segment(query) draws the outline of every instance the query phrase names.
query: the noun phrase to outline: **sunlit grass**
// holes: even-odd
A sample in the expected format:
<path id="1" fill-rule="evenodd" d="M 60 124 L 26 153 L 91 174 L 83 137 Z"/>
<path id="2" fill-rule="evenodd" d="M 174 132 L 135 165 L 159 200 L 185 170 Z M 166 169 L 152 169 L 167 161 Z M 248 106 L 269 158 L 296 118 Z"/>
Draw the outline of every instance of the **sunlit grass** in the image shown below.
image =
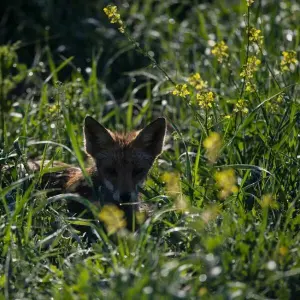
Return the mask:
<path id="1" fill-rule="evenodd" d="M 4 45 L 0 47 L 1 121 L 1 141 L 0 166 L 9 164 L 13 170 L 9 177 L 0 167 L 0 237 L 0 292 L 2 297 L 17 298 L 94 299 L 98 298 L 151 299 L 197 298 L 212 299 L 293 299 L 299 294 L 300 254 L 299 217 L 300 185 L 299 110 L 299 48 L 300 39 L 298 25 L 300 5 L 292 1 L 241 1 L 236 4 L 226 1 L 190 5 L 171 1 L 135 1 L 119 6 L 100 7 L 111 44 L 94 53 L 90 62 L 81 71 L 75 64 L 76 48 L 70 57 L 57 56 L 49 45 L 43 50 L 39 60 L 25 64 L 19 62 L 18 56 L 20 44 Z M 44 160 L 59 160 L 82 167 L 87 163 L 82 144 L 82 123 L 86 114 L 92 115 L 108 128 L 115 130 L 130 130 L 141 127 L 158 116 L 165 116 L 169 122 L 165 151 L 158 160 L 141 192 L 143 201 L 151 206 L 152 212 L 147 220 L 143 214 L 138 233 L 126 232 L 122 213 L 106 208 L 102 211 L 75 195 L 61 195 L 47 198 L 46 192 L 37 188 L 41 174 L 35 174 L 13 167 L 34 157 Z M 66 208 L 66 201 L 76 201 L 84 204 L 105 223 L 109 235 L 98 221 L 70 216 Z M 102 65 L 98 63 L 109 52 L 114 48 L 114 54 Z M 82 235 L 85 230 L 92 236 L 92 243 Z M 16 88 L 21 82 L 26 88 L 17 94 Z M 142 57 L 143 67 L 136 67 L 136 59 Z M 125 58 L 129 61 L 130 69 L 122 69 Z M 62 74 L 67 69 L 70 75 Z M 114 224 L 112 216 L 118 219 Z"/>

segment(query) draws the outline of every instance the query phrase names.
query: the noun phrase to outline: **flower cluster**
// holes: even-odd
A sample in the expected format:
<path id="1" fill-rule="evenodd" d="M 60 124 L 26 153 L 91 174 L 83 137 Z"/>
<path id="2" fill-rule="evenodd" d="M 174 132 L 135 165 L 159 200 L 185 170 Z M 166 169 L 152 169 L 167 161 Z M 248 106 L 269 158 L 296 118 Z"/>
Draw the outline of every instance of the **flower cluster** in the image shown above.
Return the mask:
<path id="1" fill-rule="evenodd" d="M 211 132 L 209 136 L 203 141 L 203 145 L 206 150 L 206 155 L 209 161 L 213 163 L 216 162 L 216 161 L 219 156 L 221 147 L 222 147 L 222 143 L 221 136 L 216 132 Z"/>
<path id="2" fill-rule="evenodd" d="M 195 89 L 199 91 L 204 89 L 207 88 L 207 81 L 203 81 L 200 74 L 198 73 L 194 73 L 196 74 L 192 74 L 188 79 L 189 84 L 195 88 Z"/>
<path id="3" fill-rule="evenodd" d="M 234 108 L 233 111 L 237 113 L 237 112 L 241 112 L 245 114 L 247 114 L 249 111 L 247 107 L 247 102 L 243 99 L 239 99 L 237 103 L 236 103 Z"/>
<path id="4" fill-rule="evenodd" d="M 281 93 L 280 95 L 273 100 L 272 98 L 272 101 L 268 101 L 266 104 L 266 109 L 271 113 L 275 113 L 279 110 L 284 98 L 284 93 Z"/>
<path id="5" fill-rule="evenodd" d="M 258 69 L 258 67 L 261 63 L 261 61 L 254 56 L 250 56 L 247 61 L 247 62 L 243 67 L 242 72 L 241 70 L 240 76 L 243 78 L 245 78 L 246 88 L 245 90 L 248 92 L 252 92 L 256 89 L 254 89 L 254 84 L 251 84 L 251 78 L 253 78 L 254 74 Z"/>
<path id="6" fill-rule="evenodd" d="M 119 13 L 118 12 L 117 6 L 111 5 L 107 5 L 103 10 L 104 12 L 108 17 L 110 21 L 110 23 L 117 23 L 119 26 L 119 28 L 118 28 L 121 33 L 124 33 L 125 31 L 125 29 L 123 21 L 122 21 Z"/>
<path id="7" fill-rule="evenodd" d="M 228 51 L 228 46 L 224 43 L 226 42 L 222 41 L 218 43 L 213 47 L 212 51 L 211 51 L 214 56 L 216 56 L 217 60 L 221 63 L 223 62 L 223 60 L 229 56 Z"/>
<path id="8" fill-rule="evenodd" d="M 253 78 L 254 73 L 258 70 L 258 67 L 261 63 L 261 61 L 254 56 L 250 56 L 247 61 L 246 65 L 243 66 L 243 69 L 241 73 L 240 74 L 241 77 L 248 79 Z"/>
<path id="9" fill-rule="evenodd" d="M 190 94 L 190 93 L 187 87 L 187 84 L 177 84 L 175 87 L 175 88 L 172 92 L 173 95 L 178 96 L 183 98 L 187 98 L 185 97 Z"/>
<path id="10" fill-rule="evenodd" d="M 238 188 L 236 184 L 236 179 L 235 174 L 233 169 L 226 169 L 228 170 L 221 171 L 216 173 L 215 176 L 214 175 L 217 184 L 220 189 L 219 196 L 222 200 L 223 199 L 229 196 L 230 194 L 239 192 L 238 191 Z"/>
<path id="11" fill-rule="evenodd" d="M 292 51 L 283 51 L 282 53 L 283 57 L 280 64 L 281 68 L 282 71 L 284 72 L 288 71 L 293 70 L 298 63 L 298 61 L 296 57 L 296 51 L 290 50 Z"/>
<path id="12" fill-rule="evenodd" d="M 99 218 L 105 225 L 107 229 L 109 235 L 114 233 L 123 228 L 126 227 L 126 221 L 124 218 L 124 211 L 120 210 L 117 206 L 113 205 L 105 205 L 99 214 Z"/>
<path id="13" fill-rule="evenodd" d="M 215 96 L 213 92 L 209 91 L 210 92 L 206 92 L 198 93 L 196 97 L 197 97 L 198 103 L 201 108 L 207 109 L 212 107 L 212 104 L 214 101 Z"/>
<path id="14" fill-rule="evenodd" d="M 249 39 L 250 42 L 257 43 L 258 45 L 262 45 L 263 41 L 263 35 L 261 34 L 261 30 L 257 29 L 253 27 L 251 27 L 247 29 L 247 32 Z"/>

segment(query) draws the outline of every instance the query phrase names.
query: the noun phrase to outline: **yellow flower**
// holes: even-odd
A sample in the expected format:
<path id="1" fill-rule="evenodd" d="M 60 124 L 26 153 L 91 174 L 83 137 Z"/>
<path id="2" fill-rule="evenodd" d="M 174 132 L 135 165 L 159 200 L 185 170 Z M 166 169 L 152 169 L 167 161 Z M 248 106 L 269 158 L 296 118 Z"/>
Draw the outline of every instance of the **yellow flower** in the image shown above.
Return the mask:
<path id="1" fill-rule="evenodd" d="M 283 101 L 284 97 L 284 93 L 282 93 L 273 101 L 268 101 L 266 104 L 266 108 L 270 113 L 274 113 L 278 112 Z"/>
<path id="2" fill-rule="evenodd" d="M 287 247 L 283 246 L 282 245 L 279 249 L 279 252 L 281 256 L 286 256 L 287 255 L 289 251 Z"/>
<path id="3" fill-rule="evenodd" d="M 138 211 L 135 216 L 136 216 L 137 223 L 140 225 L 143 224 L 146 218 L 146 214 L 145 211 Z"/>
<path id="4" fill-rule="evenodd" d="M 228 47 L 223 40 L 214 46 L 212 50 L 212 54 L 217 57 L 217 59 L 221 64 L 223 61 L 223 59 L 227 58 L 229 56 L 228 53 Z"/>
<path id="5" fill-rule="evenodd" d="M 272 194 L 267 194 L 263 196 L 261 201 L 260 204 L 263 208 L 268 207 L 274 208 L 274 209 L 278 208 L 278 204 L 276 203 L 275 198 Z"/>
<path id="6" fill-rule="evenodd" d="M 281 103 L 283 102 L 284 97 L 284 93 L 280 93 L 282 94 L 278 95 L 277 99 L 276 97 L 276 102 L 280 104 Z"/>
<path id="7" fill-rule="evenodd" d="M 126 221 L 124 218 L 124 211 L 120 210 L 117 206 L 113 205 L 105 205 L 99 214 L 99 218 L 105 225 L 107 229 L 109 235 L 114 233 L 120 229 L 126 227 Z"/>
<path id="8" fill-rule="evenodd" d="M 205 297 L 203 296 L 207 295 L 208 291 L 206 287 L 201 287 L 198 292 L 198 295 L 201 297 Z"/>
<path id="9" fill-rule="evenodd" d="M 241 77 L 248 79 L 253 78 L 254 73 L 258 70 L 258 67 L 261 63 L 261 61 L 254 56 L 250 56 L 247 61 L 246 65 L 243 66 L 243 69 L 241 73 L 240 74 Z"/>
<path id="10" fill-rule="evenodd" d="M 215 176 L 214 175 L 217 184 L 220 189 L 219 196 L 222 200 L 223 199 L 229 196 L 230 194 L 239 192 L 238 191 L 238 188 L 236 184 L 236 179 L 235 174 L 233 169 L 230 169 L 222 171 L 216 173 Z"/>
<path id="11" fill-rule="evenodd" d="M 245 114 L 247 114 L 249 111 L 247 107 L 247 102 L 243 99 L 239 99 L 235 106 L 236 107 L 232 110 L 237 113 L 237 112 L 241 112 Z"/>
<path id="12" fill-rule="evenodd" d="M 198 103 L 200 107 L 207 109 L 212 107 L 212 103 L 214 102 L 214 93 L 210 91 L 208 92 L 197 93 L 196 98 L 197 96 Z"/>
<path id="13" fill-rule="evenodd" d="M 219 155 L 222 144 L 221 136 L 216 132 L 211 132 L 209 136 L 205 138 L 204 142 L 203 140 L 203 145 L 206 150 L 206 155 L 209 161 L 213 163 L 216 162 L 217 159 Z"/>
<path id="14" fill-rule="evenodd" d="M 162 175 L 162 179 L 166 184 L 166 194 L 173 198 L 174 200 L 174 206 L 177 210 L 184 211 L 188 209 L 188 203 L 186 199 L 183 195 L 180 183 L 180 175 L 177 173 L 171 172 L 173 173 L 167 173 L 167 172 Z"/>
<path id="15" fill-rule="evenodd" d="M 124 26 L 120 24 L 121 26 L 117 29 L 122 33 L 126 32 L 125 31 L 125 27 Z"/>
<path id="16" fill-rule="evenodd" d="M 254 42 L 260 45 L 262 44 L 263 40 L 263 35 L 261 34 L 261 30 L 257 29 L 253 27 L 249 27 L 251 28 L 248 28 L 247 32 L 249 37 L 249 41 L 252 42 Z"/>
<path id="17" fill-rule="evenodd" d="M 187 98 L 185 97 L 190 94 L 190 93 L 187 88 L 187 84 L 178 84 L 174 87 L 176 88 L 172 91 L 172 94 L 183 98 Z"/>
<path id="18" fill-rule="evenodd" d="M 171 196 L 176 196 L 181 193 L 180 182 L 180 177 L 178 173 L 173 173 L 175 172 L 169 173 L 167 172 L 162 175 L 162 179 L 166 184 L 166 188 L 167 194 L 169 194 Z"/>
<path id="19" fill-rule="evenodd" d="M 54 104 L 49 106 L 49 110 L 48 110 L 50 114 L 53 114 L 60 111 L 60 105 L 58 104 Z"/>
<path id="20" fill-rule="evenodd" d="M 250 7 L 254 2 L 254 0 L 246 0 L 247 6 Z"/>
<path id="21" fill-rule="evenodd" d="M 296 57 L 296 51 L 290 50 L 292 51 L 283 51 L 282 53 L 283 57 L 281 61 L 281 70 L 284 71 L 289 71 L 293 69 L 291 68 L 295 68 L 295 67 L 298 63 L 298 61 Z"/>
<path id="22" fill-rule="evenodd" d="M 253 93 L 255 90 L 255 85 L 249 81 L 247 79 L 245 87 L 245 91 L 249 93 Z"/>
<path id="23" fill-rule="evenodd" d="M 103 10 L 110 20 L 111 23 L 117 23 L 120 19 L 120 14 L 117 13 L 117 6 L 109 5 L 107 6 L 103 9 Z"/>
<path id="24" fill-rule="evenodd" d="M 194 73 L 196 74 L 192 74 L 188 79 L 188 82 L 197 90 L 201 90 L 207 88 L 207 81 L 203 81 L 199 73 Z"/>
<path id="25" fill-rule="evenodd" d="M 119 13 L 118 12 L 117 6 L 112 5 L 108 5 L 103 9 L 104 13 L 108 16 L 108 18 L 110 21 L 110 23 L 119 23 L 117 24 L 121 27 L 118 28 L 121 33 L 124 33 L 125 29 L 124 24 L 123 26 L 123 21 L 122 21 Z"/>
<path id="26" fill-rule="evenodd" d="M 253 78 L 254 74 L 258 69 L 258 67 L 261 63 L 261 61 L 254 56 L 250 56 L 248 59 L 246 64 L 244 65 L 240 74 L 241 77 L 245 78 L 245 84 L 246 82 L 245 91 L 251 93 L 255 91 L 254 84 L 253 85 L 250 81 L 251 78 Z"/>

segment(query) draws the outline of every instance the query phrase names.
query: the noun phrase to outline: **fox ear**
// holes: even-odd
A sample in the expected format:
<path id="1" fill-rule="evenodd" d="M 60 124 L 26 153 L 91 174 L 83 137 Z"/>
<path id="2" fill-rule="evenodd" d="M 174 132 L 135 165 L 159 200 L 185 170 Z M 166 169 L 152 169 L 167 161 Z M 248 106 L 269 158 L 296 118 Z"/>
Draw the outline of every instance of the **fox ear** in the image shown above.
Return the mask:
<path id="1" fill-rule="evenodd" d="M 142 149 L 150 154 L 154 157 L 157 157 L 162 151 L 166 129 L 166 122 L 165 118 L 162 118 L 162 117 L 157 119 L 148 125 L 143 129 L 142 129 L 133 142 L 133 146 L 136 148 Z"/>
<path id="2" fill-rule="evenodd" d="M 90 116 L 86 116 L 84 123 L 85 148 L 87 153 L 94 157 L 96 157 L 98 153 L 102 150 L 108 149 L 112 147 L 114 143 L 114 141 L 109 131 L 94 119 Z"/>

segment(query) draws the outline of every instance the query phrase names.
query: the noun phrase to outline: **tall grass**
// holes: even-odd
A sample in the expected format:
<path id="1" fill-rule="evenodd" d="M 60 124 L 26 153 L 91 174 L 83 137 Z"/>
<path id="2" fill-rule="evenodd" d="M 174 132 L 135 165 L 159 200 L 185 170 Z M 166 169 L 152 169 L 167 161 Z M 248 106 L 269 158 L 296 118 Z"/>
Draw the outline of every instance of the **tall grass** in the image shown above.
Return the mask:
<path id="1" fill-rule="evenodd" d="M 256 1 L 248 7 L 246 1 L 193 2 L 168 1 L 134 1 L 118 5 L 120 16 L 126 26 L 124 34 L 101 13 L 103 20 L 97 32 L 105 33 L 111 44 L 90 52 L 91 62 L 80 69 L 76 66 L 76 49 L 72 48 L 70 57 L 59 55 L 49 44 L 35 53 L 39 58 L 25 64 L 18 60 L 19 44 L 0 46 L 1 85 L 0 222 L 0 291 L 2 299 L 100 299 L 104 298 L 139 299 L 271 299 L 296 299 L 300 292 L 300 238 L 299 231 L 300 171 L 299 126 L 300 122 L 299 81 L 299 27 L 300 7 L 297 1 Z M 157 116 L 166 116 L 169 124 L 165 150 L 153 168 L 142 193 L 142 200 L 155 206 L 153 213 L 135 234 L 121 230 L 109 237 L 97 221 L 68 215 L 66 201 L 88 202 L 75 195 L 63 195 L 47 198 L 46 190 L 37 189 L 41 174 L 51 168 L 51 163 L 38 174 L 26 170 L 27 159 L 38 157 L 44 160 L 59 160 L 82 167 L 86 164 L 82 140 L 82 123 L 86 114 L 94 116 L 105 126 L 113 130 L 130 130 L 142 127 Z M 198 90 L 189 77 L 197 72 L 207 87 Z M 89 243 L 78 228 L 90 229 L 94 241 Z M 296 51 L 295 59 L 286 64 L 283 52 Z M 223 42 L 229 47 L 217 53 L 215 46 Z M 253 27 L 264 40 L 255 39 L 249 29 Z M 3 171 L 4 164 L 13 167 L 9 175 Z M 249 66 L 252 56 L 261 63 Z M 96 207 L 90 207 L 97 219 L 99 212 Z M 104 59 L 113 48 L 114 53 L 108 59 Z M 16 167 L 22 162 L 24 169 Z M 249 71 L 245 78 L 243 71 Z"/>

